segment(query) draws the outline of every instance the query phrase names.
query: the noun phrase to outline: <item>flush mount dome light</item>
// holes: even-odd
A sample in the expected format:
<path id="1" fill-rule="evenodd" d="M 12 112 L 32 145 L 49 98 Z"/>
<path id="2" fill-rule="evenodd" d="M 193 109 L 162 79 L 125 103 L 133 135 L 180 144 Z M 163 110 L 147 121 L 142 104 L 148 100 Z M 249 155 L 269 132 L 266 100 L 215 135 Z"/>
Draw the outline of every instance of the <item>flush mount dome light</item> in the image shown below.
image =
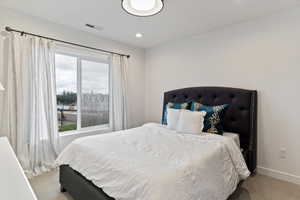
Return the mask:
<path id="1" fill-rule="evenodd" d="M 164 0 L 122 0 L 122 8 L 128 13 L 135 16 L 142 16 L 140 17 L 152 16 L 159 13 L 163 9 L 164 5 Z"/>

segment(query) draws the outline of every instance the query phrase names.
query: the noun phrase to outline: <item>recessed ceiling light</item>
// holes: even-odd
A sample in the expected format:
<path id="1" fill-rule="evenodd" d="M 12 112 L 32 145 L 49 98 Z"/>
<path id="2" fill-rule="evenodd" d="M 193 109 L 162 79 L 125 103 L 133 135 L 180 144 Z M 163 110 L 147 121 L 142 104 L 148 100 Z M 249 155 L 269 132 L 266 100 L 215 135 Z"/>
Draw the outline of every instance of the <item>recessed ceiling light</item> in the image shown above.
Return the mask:
<path id="1" fill-rule="evenodd" d="M 138 0 L 121 0 L 122 2 L 122 8 L 128 13 L 132 15 L 137 16 L 143 17 L 152 16 L 158 14 L 163 9 L 164 5 L 164 0 L 146 0 L 148 1 L 142 0 L 144 1 Z"/>
<path id="2" fill-rule="evenodd" d="M 143 36 L 143 34 L 141 33 L 136 33 L 136 38 L 142 38 Z"/>

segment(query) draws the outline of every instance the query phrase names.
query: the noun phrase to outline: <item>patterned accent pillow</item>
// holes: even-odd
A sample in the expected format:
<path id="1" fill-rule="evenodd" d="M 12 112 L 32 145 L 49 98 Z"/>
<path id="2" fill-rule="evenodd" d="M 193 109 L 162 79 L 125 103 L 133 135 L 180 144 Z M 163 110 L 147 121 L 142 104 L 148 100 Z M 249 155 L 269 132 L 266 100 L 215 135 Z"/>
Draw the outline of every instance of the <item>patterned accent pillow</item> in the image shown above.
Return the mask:
<path id="1" fill-rule="evenodd" d="M 192 102 L 191 106 L 191 110 L 194 111 L 206 111 L 207 114 L 206 115 L 204 119 L 204 125 L 203 132 L 218 134 L 222 135 L 224 131 L 223 128 L 225 113 L 229 105 L 227 104 L 215 106 L 207 106 L 200 103 L 194 102 Z"/>
<path id="2" fill-rule="evenodd" d="M 164 118 L 162 120 L 162 124 L 167 125 L 167 108 L 180 109 L 188 109 L 189 103 L 185 102 L 187 103 L 175 103 L 169 102 L 164 108 Z"/>

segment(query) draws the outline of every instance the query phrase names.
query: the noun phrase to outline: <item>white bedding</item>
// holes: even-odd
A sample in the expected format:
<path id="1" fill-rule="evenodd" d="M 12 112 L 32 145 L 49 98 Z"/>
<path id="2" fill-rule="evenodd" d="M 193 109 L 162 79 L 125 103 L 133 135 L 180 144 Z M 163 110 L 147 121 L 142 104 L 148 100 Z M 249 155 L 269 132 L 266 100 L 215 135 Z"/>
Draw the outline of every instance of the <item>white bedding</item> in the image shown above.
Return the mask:
<path id="1" fill-rule="evenodd" d="M 223 136 L 228 137 L 234 140 L 234 141 L 240 149 L 240 141 L 239 134 L 235 133 L 228 132 L 224 132 L 223 135 Z"/>
<path id="2" fill-rule="evenodd" d="M 79 172 L 109 195 L 118 200 L 226 200 L 231 193 L 235 190 L 238 183 L 241 179 L 245 179 L 250 175 L 239 148 L 231 138 L 214 135 L 203 135 L 179 134 L 159 124 L 150 123 L 141 127 L 113 133 L 95 136 L 84 137 L 76 140 L 66 147 L 57 160 L 57 164 L 67 164 L 71 167 Z"/>

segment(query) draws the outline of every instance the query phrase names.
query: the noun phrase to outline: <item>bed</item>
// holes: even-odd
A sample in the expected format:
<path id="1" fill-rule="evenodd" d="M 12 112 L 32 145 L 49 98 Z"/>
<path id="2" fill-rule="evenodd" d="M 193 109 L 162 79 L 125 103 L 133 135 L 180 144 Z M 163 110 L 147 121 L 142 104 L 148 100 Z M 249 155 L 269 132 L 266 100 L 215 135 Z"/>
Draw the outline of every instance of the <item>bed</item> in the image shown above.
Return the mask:
<path id="1" fill-rule="evenodd" d="M 252 90 L 247 90 L 234 88 L 216 87 L 195 87 L 193 88 L 187 88 L 170 91 L 164 94 L 164 106 L 169 102 L 181 103 L 194 100 L 207 105 L 212 105 L 229 104 L 230 106 L 226 112 L 224 128 L 225 132 L 239 133 L 239 141 L 246 164 L 251 173 L 255 173 L 256 168 L 257 136 L 256 126 L 257 104 L 257 92 Z M 74 164 L 69 164 L 69 162 L 60 162 L 60 183 L 62 192 L 68 191 L 75 200 L 109 200 L 122 198 L 118 194 L 122 192 L 127 195 L 126 190 L 132 190 L 131 182 L 125 181 L 129 178 L 136 178 L 128 176 L 122 180 L 125 184 L 124 191 L 115 191 L 107 185 L 102 189 L 97 181 L 94 177 L 100 178 L 97 170 L 87 173 L 83 166 L 79 167 Z M 152 144 L 154 144 L 160 148 L 164 149 L 163 142 L 156 139 L 162 137 L 162 141 L 172 145 L 171 140 L 177 141 L 187 140 L 196 144 L 203 142 L 203 139 L 200 140 L 191 136 L 188 137 L 179 135 L 174 136 L 162 127 L 156 124 L 149 124 L 142 127 L 145 130 L 153 130 L 155 131 L 145 137 L 151 136 L 150 140 L 153 140 Z M 152 196 L 150 199 L 173 199 L 177 196 L 169 196 L 168 186 L 155 188 L 160 191 L 159 198 L 158 198 L 156 192 L 147 191 L 145 188 L 134 190 Z M 211 136 L 204 145 L 199 145 L 199 151 L 205 151 L 208 147 L 212 148 L 212 144 L 224 144 L 226 146 L 224 138 Z M 231 159 L 236 158 L 237 165 L 228 167 L 232 169 L 240 165 L 240 172 L 235 176 L 242 175 L 247 175 L 245 169 L 239 161 L 238 154 L 231 153 Z M 75 159 L 80 157 L 80 152 L 73 151 L 69 150 L 69 154 L 68 158 Z M 106 179 L 112 185 L 121 185 L 113 181 L 114 174 L 110 174 L 102 178 Z M 218 194 L 221 200 L 228 192 L 232 191 L 237 184 L 233 183 L 231 188 L 223 188 L 228 190 L 226 194 Z M 167 174 L 167 171 L 162 173 L 159 168 L 155 169 L 155 165 L 153 163 L 153 174 Z M 208 170 L 204 167 L 198 166 L 198 170 L 204 170 L 201 172 L 208 173 L 214 170 L 218 171 L 218 169 L 212 169 Z M 124 137 L 124 141 L 132 146 L 136 141 L 126 140 L 126 134 L 122 134 L 118 136 Z M 76 144 L 79 146 L 83 143 L 88 144 L 92 141 L 87 139 L 83 139 Z M 165 163 L 160 155 L 154 155 L 158 158 L 160 158 L 163 165 L 168 167 L 168 163 Z M 195 178 L 194 183 L 203 177 L 194 175 L 191 179 Z M 175 158 L 171 160 L 177 160 L 176 167 L 179 163 L 183 163 L 181 159 Z M 120 170 L 111 164 L 110 168 L 114 168 L 118 174 Z M 89 152 L 96 151 L 87 145 L 85 148 L 89 149 Z M 187 185 L 182 185 L 179 182 L 177 188 L 182 188 Z M 147 147 L 143 146 L 138 148 L 148 151 Z M 169 155 L 167 156 L 172 156 L 167 147 L 165 150 Z M 151 162 L 147 165 L 143 165 L 140 169 L 144 167 L 151 166 Z M 139 130 L 128 130 L 135 134 Z M 115 148 L 118 149 L 119 144 L 115 141 Z M 210 162 L 210 157 L 206 157 L 206 163 Z M 161 182 L 165 181 L 161 177 L 157 177 Z M 95 160 L 103 159 L 100 157 L 94 157 Z M 134 152 L 129 152 L 125 154 L 131 154 L 135 156 Z M 97 138 L 92 138 L 93 142 L 96 142 Z M 108 159 L 103 164 L 110 163 Z M 136 137 L 139 138 L 141 134 L 136 134 Z M 146 184 L 150 181 L 156 181 L 147 179 Z M 198 146 L 196 145 L 192 148 L 196 149 Z M 104 153 L 101 157 L 107 157 Z M 136 163 L 133 165 L 138 165 L 142 163 Z M 215 197 L 210 197 L 206 199 L 212 199 Z M 99 169 L 105 166 L 98 166 Z M 186 184 L 191 185 L 192 181 Z M 110 142 L 110 137 L 106 139 Z M 224 153 L 225 158 L 228 153 Z M 113 158 L 113 154 L 108 156 Z M 237 179 L 232 179 L 235 183 Z M 143 140 L 142 136 L 139 140 Z M 177 155 L 181 155 L 179 151 Z M 211 194 L 207 191 L 207 195 Z M 107 193 L 116 195 L 108 195 Z M 219 157 L 219 154 L 214 155 Z M 90 155 L 88 152 L 86 156 Z M 185 149 L 189 149 L 187 146 Z M 89 175 L 89 178 L 85 178 Z M 105 193 L 103 190 L 105 187 Z"/>

